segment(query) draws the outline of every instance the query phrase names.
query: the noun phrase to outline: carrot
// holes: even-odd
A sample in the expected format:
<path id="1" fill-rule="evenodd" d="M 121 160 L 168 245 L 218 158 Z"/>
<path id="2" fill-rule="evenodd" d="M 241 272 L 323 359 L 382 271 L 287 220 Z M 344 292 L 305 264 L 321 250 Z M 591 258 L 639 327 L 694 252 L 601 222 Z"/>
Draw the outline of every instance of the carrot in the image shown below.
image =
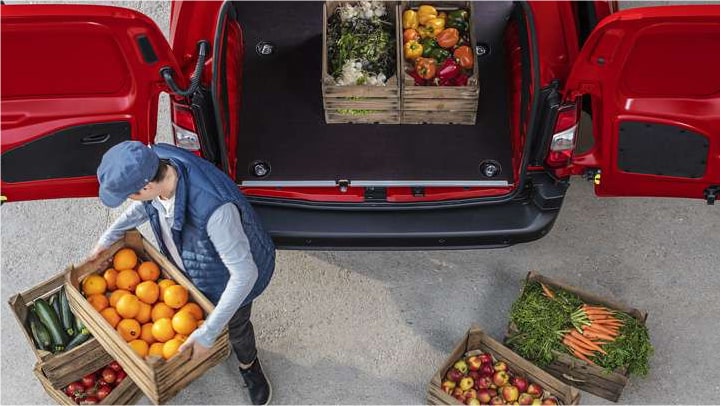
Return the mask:
<path id="1" fill-rule="evenodd" d="M 581 347 L 574 342 L 570 340 L 569 340 L 567 336 L 563 341 L 564 346 L 565 345 L 573 352 L 581 353 L 582 354 L 592 356 L 593 352 L 587 349 L 585 349 Z"/>
<path id="2" fill-rule="evenodd" d="M 583 337 L 584 336 L 591 339 L 598 339 L 605 340 L 610 342 L 615 340 L 615 337 L 604 333 L 600 333 L 590 329 L 585 329 L 583 333 Z"/>
<path id="3" fill-rule="evenodd" d="M 592 341 L 580 334 L 576 331 L 572 331 L 570 334 L 572 338 L 574 338 L 579 341 L 586 344 L 588 346 L 594 350 L 599 352 L 605 355 L 607 355 L 607 354 L 601 347 L 594 343 Z"/>
<path id="4" fill-rule="evenodd" d="M 594 306 L 586 304 L 583 304 L 582 307 L 583 309 L 588 310 L 594 310 L 611 311 L 609 308 L 602 306 Z"/>
<path id="5" fill-rule="evenodd" d="M 555 298 L 555 294 L 544 284 L 540 282 L 539 282 L 544 292 L 544 293 L 547 297 L 552 299 Z"/>
<path id="6" fill-rule="evenodd" d="M 605 310 L 587 309 L 583 309 L 583 310 L 587 315 L 592 316 L 590 315 L 607 316 L 612 316 L 613 314 L 614 313 Z"/>
<path id="7" fill-rule="evenodd" d="M 587 318 L 590 320 L 594 321 L 595 320 L 608 320 L 612 319 L 616 320 L 613 317 L 607 314 L 587 314 Z"/>
<path id="8" fill-rule="evenodd" d="M 566 335 L 564 343 L 568 342 L 578 348 L 592 353 L 596 350 L 590 346 L 582 341 L 578 340 L 573 337 L 569 335 Z"/>
<path id="9" fill-rule="evenodd" d="M 595 330 L 601 333 L 605 333 L 611 335 L 615 334 L 613 333 L 615 332 L 608 328 L 595 323 L 592 323 L 588 328 Z"/>
<path id="10" fill-rule="evenodd" d="M 573 354 L 573 355 L 582 360 L 587 362 L 587 363 L 596 365 L 595 363 L 588 358 L 582 354 L 578 353 L 574 351 Z"/>
<path id="11" fill-rule="evenodd" d="M 594 320 L 594 324 L 600 324 L 605 326 L 614 327 L 619 327 L 624 325 L 624 323 L 615 319 L 602 319 L 598 320 Z"/>

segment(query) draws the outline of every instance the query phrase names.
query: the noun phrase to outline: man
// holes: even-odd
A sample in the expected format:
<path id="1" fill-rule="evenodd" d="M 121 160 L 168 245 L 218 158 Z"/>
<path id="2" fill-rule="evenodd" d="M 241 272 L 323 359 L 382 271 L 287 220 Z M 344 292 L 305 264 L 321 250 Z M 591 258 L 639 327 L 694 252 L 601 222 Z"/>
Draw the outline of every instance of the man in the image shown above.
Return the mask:
<path id="1" fill-rule="evenodd" d="M 99 196 L 104 205 L 118 208 L 128 197 L 134 201 L 100 238 L 91 255 L 94 259 L 105 249 L 121 238 L 125 231 L 149 221 L 162 253 L 173 261 L 216 306 L 203 324 L 187 338 L 180 350 L 192 347 L 193 357 L 199 357 L 211 347 L 224 326 L 228 325 L 231 344 L 240 363 L 240 372 L 246 384 L 252 404 L 266 404 L 270 401 L 272 390 L 258 359 L 253 327 L 250 321 L 252 302 L 267 286 L 274 270 L 275 248 L 269 236 L 263 229 L 254 211 L 232 180 L 211 164 L 187 151 L 168 144 L 159 144 L 149 147 L 137 141 L 126 141 L 115 146 L 106 152 L 97 171 L 100 187 Z"/>

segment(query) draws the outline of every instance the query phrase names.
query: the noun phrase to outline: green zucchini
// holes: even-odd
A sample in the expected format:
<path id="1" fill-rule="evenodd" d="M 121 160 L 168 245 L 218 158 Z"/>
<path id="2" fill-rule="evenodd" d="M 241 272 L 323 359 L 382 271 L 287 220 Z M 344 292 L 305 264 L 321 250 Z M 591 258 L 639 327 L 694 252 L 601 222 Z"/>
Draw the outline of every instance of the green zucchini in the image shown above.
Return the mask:
<path id="1" fill-rule="evenodd" d="M 89 333 L 78 333 L 68 344 L 65 348 L 65 351 L 68 351 L 78 346 L 88 340 L 91 336 Z"/>
<path id="2" fill-rule="evenodd" d="M 46 328 L 39 320 L 36 315 L 33 307 L 31 306 L 28 313 L 28 322 L 33 339 L 38 349 L 47 350 L 51 347 L 51 340 L 50 335 Z"/>
<path id="3" fill-rule="evenodd" d="M 59 299 L 58 301 L 60 291 L 59 291 L 54 294 L 50 296 L 48 300 L 48 304 L 53 308 L 57 315 L 60 320 L 61 314 L 61 309 Z"/>
<path id="4" fill-rule="evenodd" d="M 80 319 L 81 318 L 76 317 L 74 321 L 75 323 L 75 331 L 79 334 L 86 334 L 90 335 L 89 331 L 87 328 Z"/>
<path id="5" fill-rule="evenodd" d="M 36 313 L 41 323 L 44 324 L 51 336 L 53 347 L 53 352 L 62 351 L 69 340 L 66 333 L 63 328 L 61 323 L 53 309 L 44 299 L 40 298 L 35 300 L 35 305 Z"/>
<path id="6" fill-rule="evenodd" d="M 60 302 L 61 314 L 60 314 L 62 323 L 65 330 L 69 337 L 75 336 L 76 332 L 74 326 L 75 322 L 75 318 L 71 310 L 67 297 L 63 287 L 59 293 L 58 301 Z"/>

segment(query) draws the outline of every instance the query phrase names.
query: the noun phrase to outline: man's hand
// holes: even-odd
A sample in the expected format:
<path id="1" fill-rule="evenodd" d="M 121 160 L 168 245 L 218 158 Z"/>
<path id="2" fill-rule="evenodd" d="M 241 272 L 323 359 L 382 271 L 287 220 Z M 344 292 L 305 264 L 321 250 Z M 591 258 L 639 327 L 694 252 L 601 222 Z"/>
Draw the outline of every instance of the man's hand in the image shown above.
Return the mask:
<path id="1" fill-rule="evenodd" d="M 85 262 L 89 262 L 97 260 L 101 253 L 102 254 L 106 249 L 106 248 L 100 245 L 96 245 L 90 253 Z"/>
<path id="2" fill-rule="evenodd" d="M 191 360 L 196 360 L 205 356 L 209 352 L 210 348 L 206 347 L 195 341 L 191 334 L 186 340 L 179 348 L 178 351 L 181 352 L 189 348 L 192 348 L 192 353 Z"/>

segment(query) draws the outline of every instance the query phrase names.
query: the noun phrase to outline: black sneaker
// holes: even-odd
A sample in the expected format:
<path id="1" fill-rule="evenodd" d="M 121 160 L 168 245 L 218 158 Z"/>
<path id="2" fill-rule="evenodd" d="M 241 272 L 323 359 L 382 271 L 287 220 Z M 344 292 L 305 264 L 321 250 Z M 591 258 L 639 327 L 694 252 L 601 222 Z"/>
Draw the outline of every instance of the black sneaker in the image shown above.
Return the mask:
<path id="1" fill-rule="evenodd" d="M 239 368 L 242 377 L 247 387 L 252 404 L 257 405 L 266 405 L 270 402 L 272 394 L 272 387 L 265 375 L 258 359 L 257 358 L 248 369 Z"/>

